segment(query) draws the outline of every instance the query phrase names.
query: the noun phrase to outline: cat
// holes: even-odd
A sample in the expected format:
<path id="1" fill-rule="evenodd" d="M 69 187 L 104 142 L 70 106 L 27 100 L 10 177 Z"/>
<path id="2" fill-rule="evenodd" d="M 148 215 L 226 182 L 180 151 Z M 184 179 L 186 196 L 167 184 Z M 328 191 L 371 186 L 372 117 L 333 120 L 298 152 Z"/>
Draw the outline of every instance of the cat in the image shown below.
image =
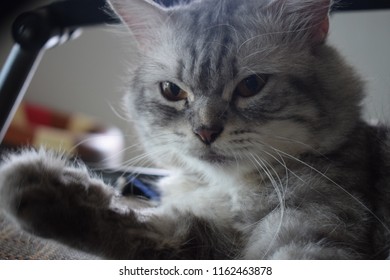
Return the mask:
<path id="1" fill-rule="evenodd" d="M 148 156 L 159 166 L 171 171 L 157 183 L 162 196 L 159 202 L 123 198 L 117 191 L 89 172 L 87 167 L 45 150 L 25 150 L 5 156 L 0 167 L 0 203 L 11 218 L 26 231 L 110 259 L 384 259 L 389 257 L 390 223 L 390 131 L 386 127 L 369 125 L 361 118 L 361 105 L 365 87 L 356 73 L 327 41 L 332 0 L 208 0 L 184 1 L 170 7 L 144 0 L 110 0 L 110 6 L 132 34 L 138 46 L 133 52 L 125 104 L 136 124 L 140 140 Z"/>

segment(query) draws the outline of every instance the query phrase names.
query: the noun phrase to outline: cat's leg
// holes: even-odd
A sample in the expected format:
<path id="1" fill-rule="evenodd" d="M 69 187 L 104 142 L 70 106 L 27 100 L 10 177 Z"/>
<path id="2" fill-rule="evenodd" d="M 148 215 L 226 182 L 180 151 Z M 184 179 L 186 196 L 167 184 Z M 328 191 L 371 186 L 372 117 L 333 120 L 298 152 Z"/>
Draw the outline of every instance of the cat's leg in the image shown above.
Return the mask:
<path id="1" fill-rule="evenodd" d="M 0 168 L 0 204 L 7 215 L 11 218 L 23 229 L 33 234 L 47 238 L 51 238 L 78 248 L 82 248 L 89 243 L 100 242 L 99 220 L 115 214 L 108 211 L 111 201 L 115 194 L 114 189 L 106 186 L 100 180 L 91 178 L 85 167 L 69 163 L 59 156 L 42 150 L 38 151 L 29 150 L 16 154 L 11 154 L 4 158 Z"/>
<path id="2" fill-rule="evenodd" d="M 190 215 L 173 212 L 168 216 L 152 208 L 146 211 L 130 208 L 123 203 L 112 187 L 106 185 L 100 180 L 91 177 L 83 166 L 75 166 L 60 158 L 42 151 L 36 152 L 30 151 L 17 155 L 12 155 L 1 164 L 0 171 L 0 203 L 3 209 L 25 230 L 41 237 L 54 239 L 67 245 L 109 258 L 117 259 L 126 258 L 154 259 L 159 258 L 223 258 L 231 255 L 233 251 L 231 245 L 227 251 L 217 249 L 223 246 L 227 239 L 228 231 L 218 236 L 219 229 L 212 223 L 198 219 Z"/>

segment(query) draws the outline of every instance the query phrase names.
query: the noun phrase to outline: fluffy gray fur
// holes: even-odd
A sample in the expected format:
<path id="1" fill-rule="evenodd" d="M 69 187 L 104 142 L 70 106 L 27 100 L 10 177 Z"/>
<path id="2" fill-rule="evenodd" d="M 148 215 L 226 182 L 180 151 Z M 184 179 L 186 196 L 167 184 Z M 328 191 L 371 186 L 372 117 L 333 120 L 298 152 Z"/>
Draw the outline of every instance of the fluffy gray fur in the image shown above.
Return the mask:
<path id="1" fill-rule="evenodd" d="M 43 151 L 27 151 L 7 156 L 0 168 L 0 199 L 2 207 L 27 231 L 109 258 L 219 259 L 230 258 L 259 259 L 375 259 L 389 257 L 390 133 L 387 128 L 370 126 L 361 119 L 362 82 L 355 73 L 326 41 L 331 0 L 206 0 L 190 1 L 168 8 L 140 0 L 111 0 L 112 6 L 132 33 L 139 46 L 132 60 L 126 104 L 137 125 L 141 144 L 155 164 L 172 171 L 171 175 L 161 180 L 158 185 L 162 193 L 161 203 L 157 206 L 138 201 L 126 201 L 112 188 L 89 174 L 86 168 Z M 239 94 L 240 85 L 254 75 L 265 80 L 264 86 L 249 96 Z M 161 88 L 163 82 L 176 85 L 183 95 L 177 100 L 168 99 Z"/>

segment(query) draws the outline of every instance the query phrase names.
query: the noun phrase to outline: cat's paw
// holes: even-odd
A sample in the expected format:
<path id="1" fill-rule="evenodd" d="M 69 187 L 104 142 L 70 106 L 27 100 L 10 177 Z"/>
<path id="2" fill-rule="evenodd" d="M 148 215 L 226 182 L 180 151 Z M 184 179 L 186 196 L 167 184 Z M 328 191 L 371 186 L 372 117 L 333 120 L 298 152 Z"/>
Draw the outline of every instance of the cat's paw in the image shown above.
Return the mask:
<path id="1" fill-rule="evenodd" d="M 102 181 L 92 178 L 85 167 L 79 164 L 69 162 L 64 157 L 42 150 L 36 151 L 30 150 L 6 156 L 0 166 L 0 207 L 24 229 L 42 236 L 49 237 L 59 231 L 66 229 L 78 215 L 83 208 L 94 208 L 107 207 L 113 194 L 113 190 L 105 185 Z"/>

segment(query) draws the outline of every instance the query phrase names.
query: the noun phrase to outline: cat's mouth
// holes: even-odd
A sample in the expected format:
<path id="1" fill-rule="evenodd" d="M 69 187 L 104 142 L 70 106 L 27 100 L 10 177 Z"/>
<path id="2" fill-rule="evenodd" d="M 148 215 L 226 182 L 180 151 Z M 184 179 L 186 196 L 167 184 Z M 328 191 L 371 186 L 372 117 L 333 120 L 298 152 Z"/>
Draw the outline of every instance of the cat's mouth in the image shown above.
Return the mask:
<path id="1" fill-rule="evenodd" d="M 220 154 L 213 151 L 207 151 L 209 152 L 199 153 L 198 155 L 199 159 L 206 162 L 216 164 L 225 164 L 229 162 L 233 161 L 233 158 L 229 157 L 225 155 Z"/>

